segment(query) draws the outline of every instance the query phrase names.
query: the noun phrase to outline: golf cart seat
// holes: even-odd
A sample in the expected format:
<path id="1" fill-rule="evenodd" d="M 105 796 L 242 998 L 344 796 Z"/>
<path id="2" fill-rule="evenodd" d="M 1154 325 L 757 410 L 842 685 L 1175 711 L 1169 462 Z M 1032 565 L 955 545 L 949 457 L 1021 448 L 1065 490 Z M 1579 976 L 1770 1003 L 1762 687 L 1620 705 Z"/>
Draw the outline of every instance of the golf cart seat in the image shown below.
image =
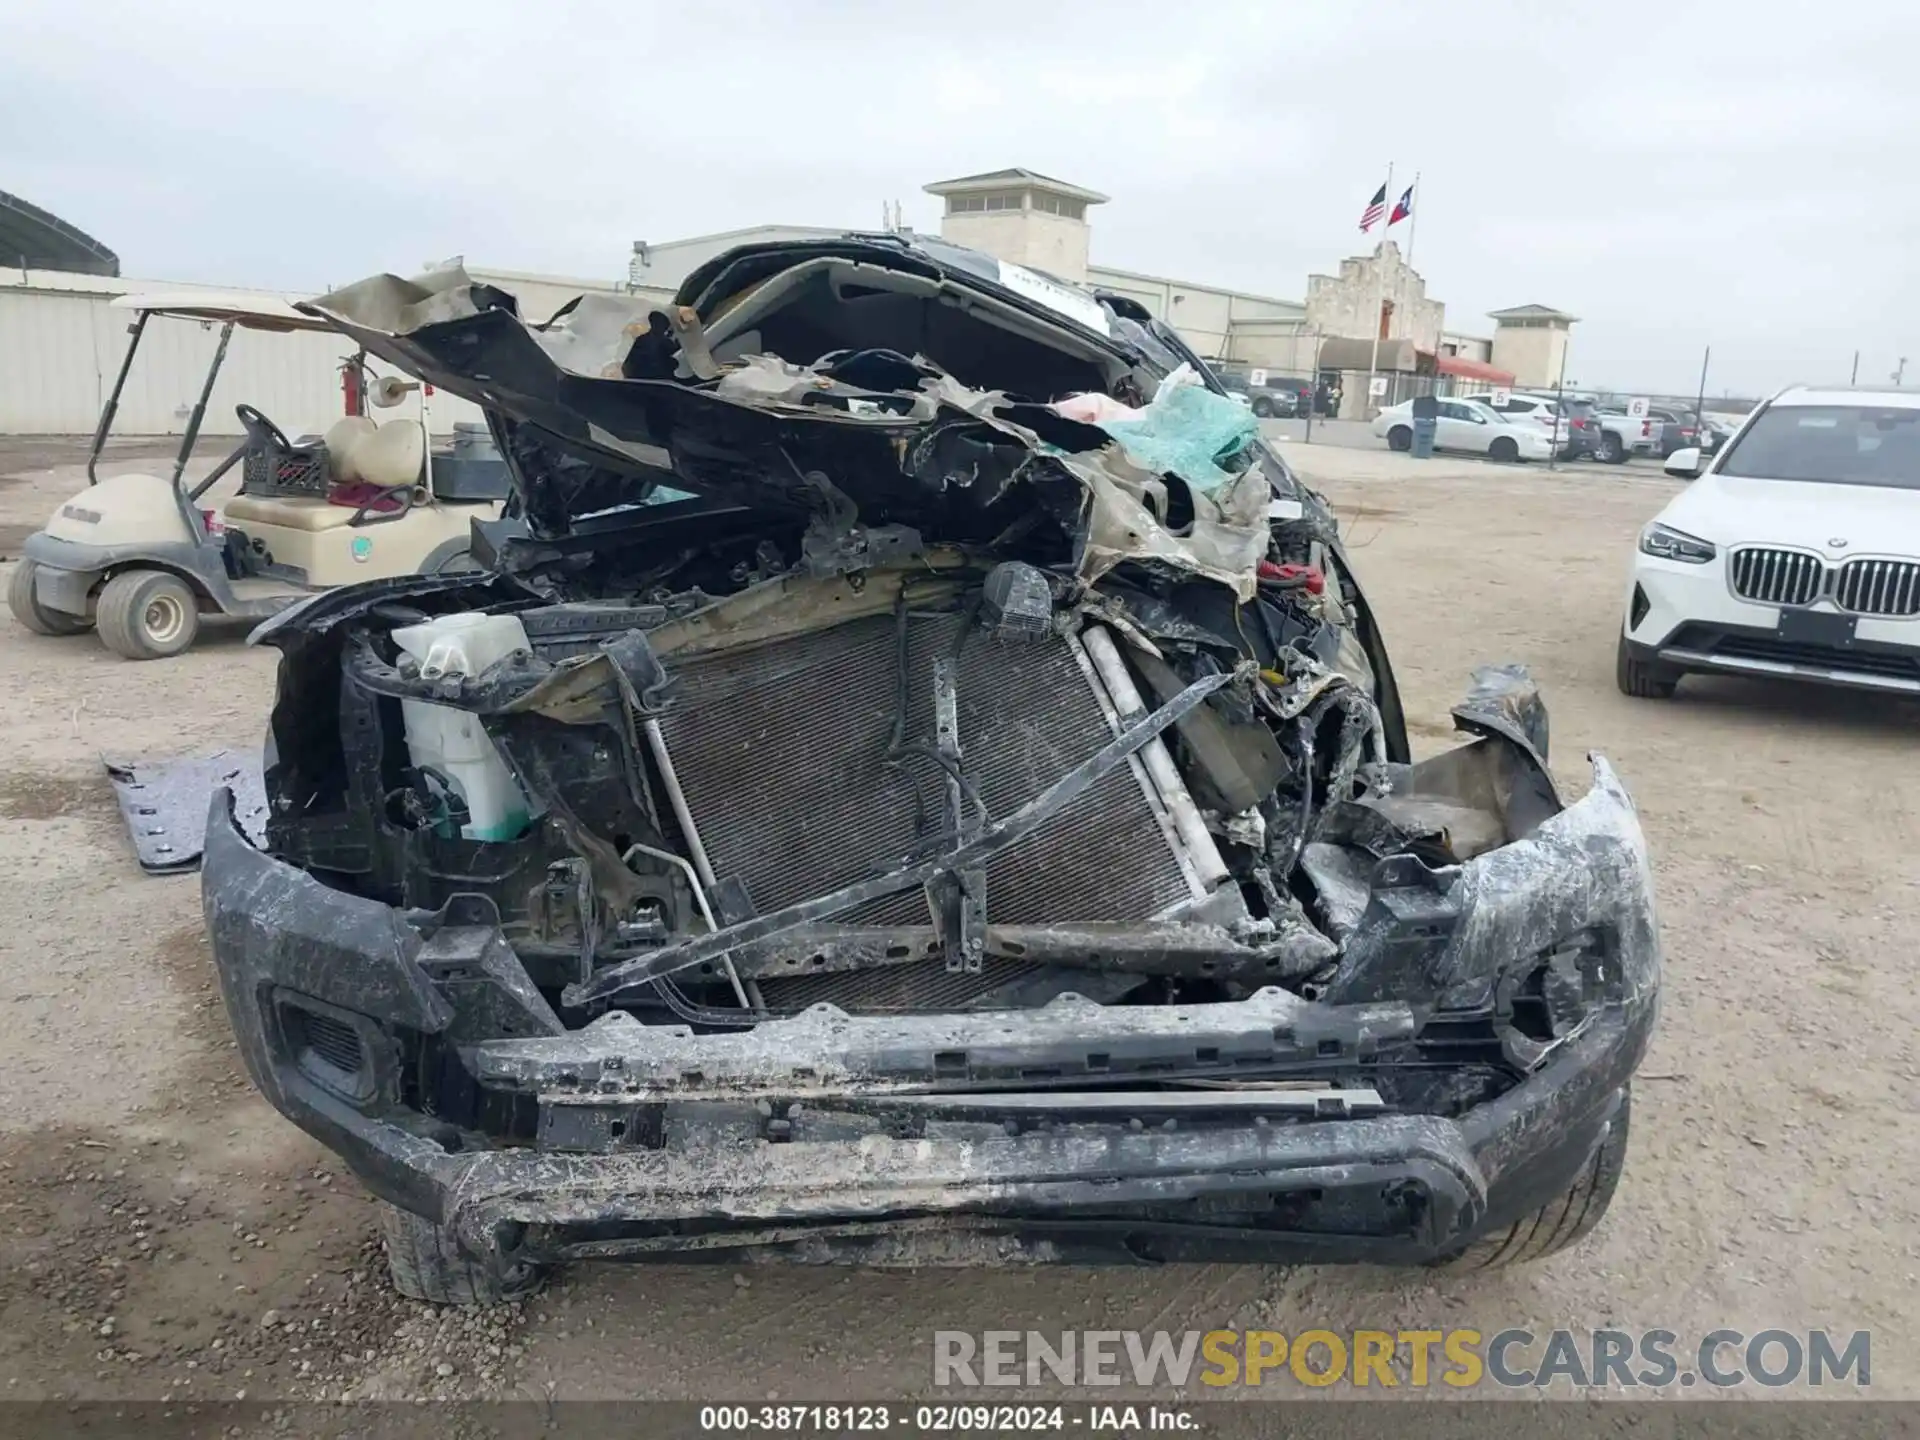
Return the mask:
<path id="1" fill-rule="evenodd" d="M 396 419 L 378 427 L 367 417 L 344 417 L 327 430 L 324 440 L 330 484 L 327 495 L 238 494 L 225 505 L 225 516 L 231 524 L 278 527 L 309 533 L 323 532 L 349 525 L 372 509 L 376 514 L 405 508 L 409 501 L 370 503 L 369 491 L 403 490 L 421 478 L 426 446 L 424 431 L 417 421 Z"/>
<path id="2" fill-rule="evenodd" d="M 422 476 L 426 453 L 426 437 L 420 422 L 397 418 L 377 427 L 363 417 L 353 417 L 337 422 L 326 434 L 333 481 L 337 484 L 361 483 L 387 488 L 411 484 Z M 345 453 L 334 447 L 337 433 Z M 352 433 L 345 432 L 348 425 L 356 425 Z"/>
<path id="3" fill-rule="evenodd" d="M 250 526 L 271 526 L 312 533 L 349 526 L 356 513 L 355 508 L 331 503 L 323 498 L 239 494 L 224 505 L 223 514 L 228 524 L 244 528 Z"/>
<path id="4" fill-rule="evenodd" d="M 351 415 L 337 420 L 325 432 L 323 444 L 328 456 L 329 471 L 334 477 L 344 474 L 347 457 L 355 447 L 376 430 L 376 424 L 372 419 L 363 415 Z"/>

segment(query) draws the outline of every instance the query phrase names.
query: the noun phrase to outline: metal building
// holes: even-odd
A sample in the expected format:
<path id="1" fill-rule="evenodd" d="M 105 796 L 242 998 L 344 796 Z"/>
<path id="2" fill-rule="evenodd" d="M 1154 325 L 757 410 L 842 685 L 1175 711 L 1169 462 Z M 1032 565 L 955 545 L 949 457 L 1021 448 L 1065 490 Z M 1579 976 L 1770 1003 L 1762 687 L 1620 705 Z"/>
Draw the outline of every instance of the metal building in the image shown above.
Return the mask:
<path id="1" fill-rule="evenodd" d="M 118 294 L 182 294 L 219 287 L 61 272 L 0 268 L 0 434 L 91 434 L 125 352 L 130 314 L 110 304 Z M 264 334 L 235 330 L 202 430 L 215 436 L 241 433 L 234 411 L 238 403 L 252 404 L 291 433 L 322 431 L 344 411 L 339 366 L 354 348 L 345 338 L 323 333 Z M 148 328 L 114 424 L 115 434 L 178 434 L 195 401 L 218 340 L 218 326 L 157 318 Z M 495 271 L 472 271 L 473 278 L 514 292 L 524 314 L 541 319 L 589 289 L 626 290 L 622 282 Z M 478 408 L 450 396 L 435 396 L 430 411 L 433 429 L 445 435 L 455 423 L 478 421 Z M 264 292 L 289 300 L 312 298 L 299 292 Z"/>

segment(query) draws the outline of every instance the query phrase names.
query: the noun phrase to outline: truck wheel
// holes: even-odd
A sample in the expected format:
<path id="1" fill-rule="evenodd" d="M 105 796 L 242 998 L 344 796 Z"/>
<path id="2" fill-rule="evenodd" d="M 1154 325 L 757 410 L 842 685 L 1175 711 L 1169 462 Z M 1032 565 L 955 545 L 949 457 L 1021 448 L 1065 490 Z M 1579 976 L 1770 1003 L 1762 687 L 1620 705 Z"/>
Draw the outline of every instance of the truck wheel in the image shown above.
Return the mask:
<path id="1" fill-rule="evenodd" d="M 1412 432 L 1409 427 L 1397 425 L 1390 428 L 1387 438 L 1390 449 L 1394 451 L 1405 452 L 1411 450 L 1412 440 Z"/>
<path id="2" fill-rule="evenodd" d="M 384 1201 L 378 1204 L 390 1278 L 397 1292 L 410 1299 L 451 1306 L 482 1306 L 498 1304 L 538 1289 L 543 1274 L 538 1267 L 501 1256 L 478 1258 L 468 1253 L 451 1230 Z"/>
<path id="3" fill-rule="evenodd" d="M 35 576 L 38 567 L 33 561 L 23 559 L 17 562 L 10 577 L 8 589 L 9 607 L 16 621 L 26 630 L 42 636 L 63 636 L 81 633 L 90 628 L 91 622 L 83 616 L 74 616 L 42 606 L 36 598 Z"/>
<path id="4" fill-rule="evenodd" d="M 187 583 L 171 573 L 153 570 L 132 570 L 114 576 L 101 593 L 96 612 L 98 632 L 103 643 L 116 654 L 130 660 L 150 660 L 174 655 L 190 647 L 197 634 L 199 619 L 197 599 Z"/>
<path id="5" fill-rule="evenodd" d="M 1528 1216 L 1499 1231 L 1475 1241 L 1457 1254 L 1437 1262 L 1437 1268 L 1458 1272 L 1491 1270 L 1541 1259 L 1572 1246 L 1589 1234 L 1606 1214 L 1624 1168 L 1630 1124 L 1631 1092 L 1622 1093 L 1620 1105 L 1594 1154 L 1569 1188 Z"/>
<path id="6" fill-rule="evenodd" d="M 1504 463 L 1512 463 L 1518 459 L 1518 443 L 1510 437 L 1502 436 L 1495 439 L 1490 446 L 1489 454 L 1492 459 Z"/>
<path id="7" fill-rule="evenodd" d="M 1623 464 L 1627 457 L 1625 445 L 1619 436 L 1609 432 L 1603 434 L 1598 458 L 1604 463 L 1613 464 Z"/>
<path id="8" fill-rule="evenodd" d="M 1273 403 L 1267 396 L 1258 396 L 1253 399 L 1251 406 L 1252 413 L 1258 418 L 1274 418 L 1276 411 Z"/>
<path id="9" fill-rule="evenodd" d="M 1638 699 L 1671 699 L 1683 672 L 1661 664 L 1639 660 L 1631 652 L 1623 633 L 1617 642 L 1616 663 L 1616 684 L 1622 694 Z"/>

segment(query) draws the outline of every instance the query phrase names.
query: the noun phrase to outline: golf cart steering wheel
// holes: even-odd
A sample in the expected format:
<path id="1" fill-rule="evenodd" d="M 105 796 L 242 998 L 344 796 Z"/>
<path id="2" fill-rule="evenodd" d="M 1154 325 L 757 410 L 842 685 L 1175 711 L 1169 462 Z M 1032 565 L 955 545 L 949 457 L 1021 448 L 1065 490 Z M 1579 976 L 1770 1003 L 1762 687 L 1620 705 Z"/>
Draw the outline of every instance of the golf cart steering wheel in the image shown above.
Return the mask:
<path id="1" fill-rule="evenodd" d="M 294 449 L 285 435 L 276 424 L 254 407 L 244 403 L 236 406 L 236 415 L 251 440 L 268 445 L 282 454 Z"/>

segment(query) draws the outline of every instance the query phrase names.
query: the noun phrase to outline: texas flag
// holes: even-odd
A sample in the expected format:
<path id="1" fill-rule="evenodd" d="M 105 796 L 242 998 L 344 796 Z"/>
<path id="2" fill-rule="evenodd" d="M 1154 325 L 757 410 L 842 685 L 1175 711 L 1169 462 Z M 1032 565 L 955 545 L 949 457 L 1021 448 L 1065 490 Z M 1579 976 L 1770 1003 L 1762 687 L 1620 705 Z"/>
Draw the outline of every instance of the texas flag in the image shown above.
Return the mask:
<path id="1" fill-rule="evenodd" d="M 1393 224 L 1412 216 L 1413 209 L 1414 186 L 1409 185 L 1395 205 L 1387 222 L 1388 229 Z M 1379 199 L 1384 201 L 1384 189 Z M 1363 223 L 1362 229 L 1367 228 Z"/>

